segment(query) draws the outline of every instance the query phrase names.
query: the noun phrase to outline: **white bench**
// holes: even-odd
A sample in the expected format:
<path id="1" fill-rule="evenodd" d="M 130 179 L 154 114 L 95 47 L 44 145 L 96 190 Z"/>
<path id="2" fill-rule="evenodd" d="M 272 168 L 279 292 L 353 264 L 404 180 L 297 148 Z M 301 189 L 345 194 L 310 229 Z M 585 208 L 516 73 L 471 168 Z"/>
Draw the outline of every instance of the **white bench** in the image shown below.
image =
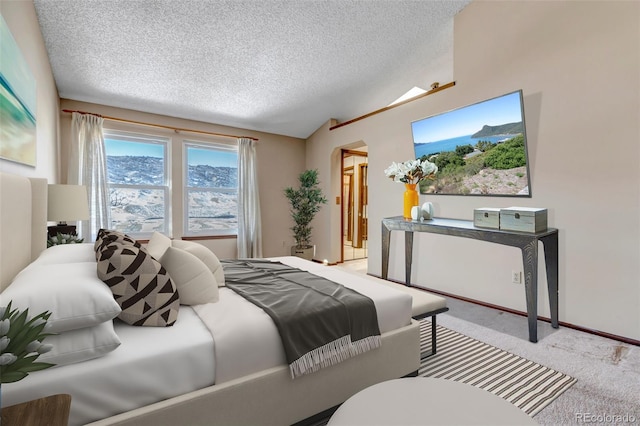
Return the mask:
<path id="1" fill-rule="evenodd" d="M 436 339 L 436 315 L 450 310 L 446 305 L 446 298 L 415 287 L 411 287 L 378 278 L 374 280 L 379 283 L 396 289 L 411 295 L 413 299 L 412 306 L 412 317 L 418 321 L 431 316 L 431 347 L 432 351 L 428 356 L 435 355 L 437 350 Z"/>

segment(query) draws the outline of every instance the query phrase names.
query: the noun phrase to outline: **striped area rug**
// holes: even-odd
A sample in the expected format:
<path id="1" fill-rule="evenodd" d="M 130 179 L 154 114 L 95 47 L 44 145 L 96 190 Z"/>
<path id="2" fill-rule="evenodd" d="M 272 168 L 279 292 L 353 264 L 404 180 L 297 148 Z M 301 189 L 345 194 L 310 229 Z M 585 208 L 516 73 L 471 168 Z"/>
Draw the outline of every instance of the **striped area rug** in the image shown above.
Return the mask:
<path id="1" fill-rule="evenodd" d="M 573 385 L 577 380 L 569 376 L 451 330 L 437 324 L 437 354 L 422 359 L 419 371 L 419 376 L 442 378 L 464 382 L 488 391 L 512 403 L 532 417 L 549 404 L 563 392 Z M 421 326 L 421 353 L 431 353 L 431 321 L 422 319 Z"/>

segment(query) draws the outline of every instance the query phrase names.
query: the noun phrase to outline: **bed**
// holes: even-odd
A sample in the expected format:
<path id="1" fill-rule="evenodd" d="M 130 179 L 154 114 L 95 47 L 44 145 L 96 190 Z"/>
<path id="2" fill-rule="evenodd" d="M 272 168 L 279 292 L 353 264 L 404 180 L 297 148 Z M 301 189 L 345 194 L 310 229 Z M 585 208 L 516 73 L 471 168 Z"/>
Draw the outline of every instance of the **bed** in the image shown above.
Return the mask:
<path id="1" fill-rule="evenodd" d="M 90 354 L 87 360 L 73 358 L 79 351 L 62 354 L 63 365 L 30 374 L 25 380 L 2 386 L 2 405 L 6 406 L 58 393 L 72 394 L 70 424 L 114 425 L 205 424 L 284 425 L 297 423 L 338 405 L 360 390 L 382 381 L 414 374 L 419 366 L 419 327 L 411 318 L 411 296 L 383 286 L 372 285 L 365 277 L 294 257 L 280 257 L 268 261 L 305 271 L 345 285 L 370 298 L 375 303 L 381 338 L 380 347 L 349 358 L 335 365 L 293 378 L 277 335 L 278 331 L 265 313 L 229 288 L 218 287 L 217 302 L 203 305 L 181 305 L 172 327 L 135 327 L 118 319 L 92 318 L 100 323 L 87 328 L 108 328 L 102 335 L 107 336 L 97 344 L 103 352 Z M 74 285 L 82 286 L 91 281 L 96 293 L 108 289 L 93 272 L 96 268 L 94 243 L 56 246 L 46 250 L 46 180 L 0 174 L 0 269 L 2 305 L 20 288 L 33 285 L 34 291 L 52 291 L 60 304 L 75 300 Z M 72 296 L 63 296 L 54 286 L 38 287 L 34 284 L 44 280 L 64 282 Z M 114 309 L 106 304 L 100 315 L 106 315 Z M 204 321 L 200 311 L 207 311 L 209 321 Z M 50 336 L 51 343 L 55 345 L 59 336 Z"/>

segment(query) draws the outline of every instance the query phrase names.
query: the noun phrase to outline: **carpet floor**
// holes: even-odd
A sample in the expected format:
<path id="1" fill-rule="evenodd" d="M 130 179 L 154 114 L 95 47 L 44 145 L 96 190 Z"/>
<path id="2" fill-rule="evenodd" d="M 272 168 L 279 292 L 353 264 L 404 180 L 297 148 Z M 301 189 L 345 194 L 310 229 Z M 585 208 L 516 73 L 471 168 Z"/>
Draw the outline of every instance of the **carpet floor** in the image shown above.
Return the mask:
<path id="1" fill-rule="evenodd" d="M 531 416 L 536 414 L 575 383 L 576 379 L 565 374 L 469 337 L 439 325 L 436 327 L 437 354 L 422 359 L 418 376 L 441 378 L 463 382 L 488 391 L 510 402 Z M 421 352 L 428 355 L 431 350 L 431 321 L 423 320 L 420 325 L 421 329 Z"/>
<path id="2" fill-rule="evenodd" d="M 440 325 L 436 326 L 437 353 L 431 357 L 431 322 L 427 319 L 420 321 L 420 347 L 423 355 L 418 373 L 419 377 L 433 377 L 459 381 L 484 389 L 510 402 L 532 417 L 552 402 L 566 390 L 576 383 L 576 379 L 567 375 L 444 327 Z M 330 418 L 329 412 L 327 415 L 301 422 L 305 426 L 325 426 Z"/>

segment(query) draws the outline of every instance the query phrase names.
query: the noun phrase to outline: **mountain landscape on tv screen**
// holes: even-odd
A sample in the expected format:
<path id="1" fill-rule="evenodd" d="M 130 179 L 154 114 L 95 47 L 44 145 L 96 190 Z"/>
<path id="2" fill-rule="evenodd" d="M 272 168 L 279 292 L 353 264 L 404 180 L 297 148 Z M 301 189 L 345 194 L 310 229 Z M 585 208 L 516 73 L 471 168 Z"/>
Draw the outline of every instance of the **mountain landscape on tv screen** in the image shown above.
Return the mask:
<path id="1" fill-rule="evenodd" d="M 484 125 L 481 130 L 471 135 L 471 138 L 476 139 L 482 137 L 501 135 L 515 135 L 524 133 L 524 129 L 523 122 L 519 121 L 521 122 L 509 123 L 497 126 Z"/>
<path id="2" fill-rule="evenodd" d="M 529 183 L 527 173 L 527 160 L 523 121 L 493 126 L 485 125 L 478 131 L 470 135 L 458 137 L 433 143 L 413 144 L 418 158 L 427 159 L 437 165 L 439 170 L 435 176 L 421 181 L 419 187 L 422 194 L 499 195 L 529 195 Z"/>

